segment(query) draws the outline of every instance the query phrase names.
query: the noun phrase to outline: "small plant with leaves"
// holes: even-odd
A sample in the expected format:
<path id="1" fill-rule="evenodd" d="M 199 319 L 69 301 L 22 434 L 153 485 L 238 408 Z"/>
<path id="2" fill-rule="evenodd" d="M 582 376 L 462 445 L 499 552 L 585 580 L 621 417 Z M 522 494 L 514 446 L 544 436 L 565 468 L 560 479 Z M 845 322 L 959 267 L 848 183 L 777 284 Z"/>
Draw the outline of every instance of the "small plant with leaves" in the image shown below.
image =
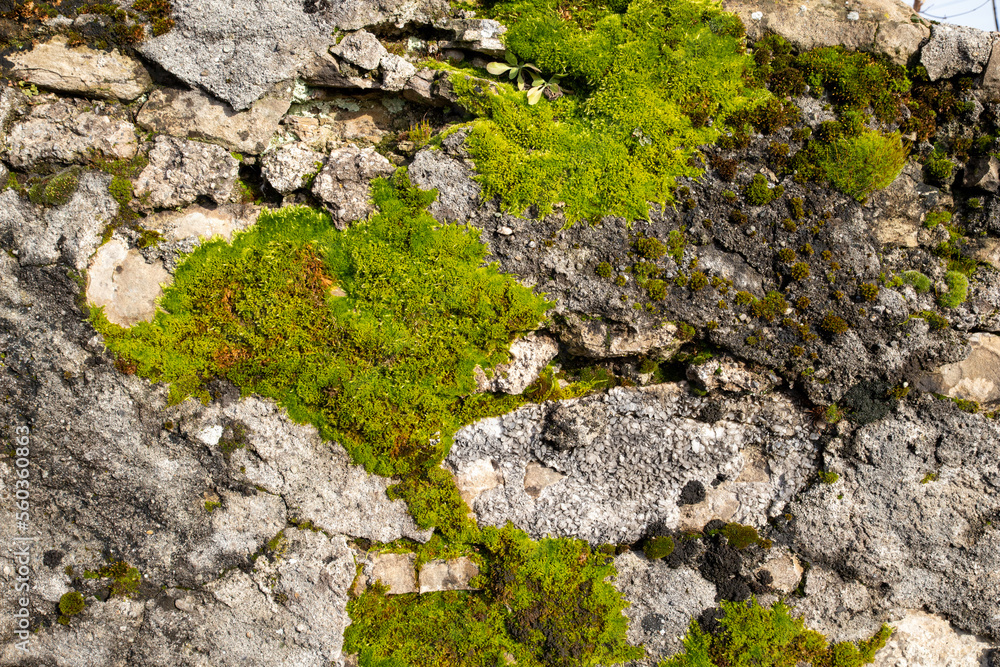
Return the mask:
<path id="1" fill-rule="evenodd" d="M 516 57 L 508 51 L 505 56 L 506 62 L 492 62 L 487 65 L 487 71 L 496 76 L 507 74 L 510 80 L 516 80 L 518 89 L 522 91 L 528 91 L 528 98 L 529 104 L 535 104 L 540 98 L 546 87 L 554 92 L 559 92 L 558 77 L 554 77 L 547 82 L 541 77 L 541 70 L 535 65 L 529 62 L 519 63 Z M 527 76 L 531 76 L 531 84 L 527 84 Z"/>

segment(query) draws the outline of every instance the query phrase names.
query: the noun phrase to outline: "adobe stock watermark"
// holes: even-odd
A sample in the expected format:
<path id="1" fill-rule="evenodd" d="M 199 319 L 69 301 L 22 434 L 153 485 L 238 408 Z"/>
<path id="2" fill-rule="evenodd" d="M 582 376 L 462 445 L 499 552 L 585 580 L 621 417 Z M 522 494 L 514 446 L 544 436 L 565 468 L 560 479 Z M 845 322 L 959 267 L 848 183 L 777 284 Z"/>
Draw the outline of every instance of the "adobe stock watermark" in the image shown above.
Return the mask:
<path id="1" fill-rule="evenodd" d="M 35 537 L 29 535 L 31 526 L 30 521 L 30 429 L 26 426 L 17 426 L 14 430 L 13 443 L 15 479 L 13 497 L 17 533 L 12 539 L 12 551 L 15 576 L 12 585 L 15 593 L 13 599 L 14 633 L 19 640 L 14 645 L 21 651 L 28 652 L 28 641 L 31 635 L 30 599 L 32 566 L 32 555 L 31 551 Z"/>

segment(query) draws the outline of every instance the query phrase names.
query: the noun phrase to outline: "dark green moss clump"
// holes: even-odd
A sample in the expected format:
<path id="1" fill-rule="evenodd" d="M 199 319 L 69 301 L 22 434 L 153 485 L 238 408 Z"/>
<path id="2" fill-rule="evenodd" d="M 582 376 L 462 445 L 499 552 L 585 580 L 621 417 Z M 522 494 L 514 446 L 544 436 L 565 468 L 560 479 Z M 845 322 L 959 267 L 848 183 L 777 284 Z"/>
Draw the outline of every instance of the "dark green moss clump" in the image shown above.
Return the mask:
<path id="1" fill-rule="evenodd" d="M 880 292 L 880 288 L 877 284 L 869 283 L 864 283 L 858 287 L 858 293 L 862 300 L 870 302 L 876 301 Z"/>
<path id="2" fill-rule="evenodd" d="M 673 553 L 675 545 L 672 536 L 659 536 L 649 539 L 643 548 L 643 552 L 648 559 L 653 560 L 667 557 Z"/>
<path id="3" fill-rule="evenodd" d="M 720 605 L 722 614 L 713 633 L 702 630 L 697 621 L 693 621 L 684 640 L 685 651 L 662 662 L 660 667 L 711 667 L 756 666 L 783 667 L 806 663 L 814 667 L 856 667 L 873 662 L 876 652 L 883 647 L 893 632 L 886 624 L 870 639 L 856 643 L 842 642 L 830 645 L 821 633 L 805 628 L 802 619 L 793 617 L 789 609 L 780 601 L 767 608 L 760 606 L 754 598 L 745 602 L 722 601 Z"/>
<path id="4" fill-rule="evenodd" d="M 596 276 L 607 279 L 611 277 L 613 273 L 613 269 L 610 263 L 606 262 L 600 262 L 595 269 Z"/>
<path id="5" fill-rule="evenodd" d="M 728 523 L 719 531 L 727 539 L 729 546 L 737 550 L 742 550 L 752 545 L 756 545 L 766 549 L 771 548 L 771 541 L 760 537 L 756 529 L 752 526 L 744 525 L 737 523 Z"/>
<path id="6" fill-rule="evenodd" d="M 823 318 L 820 324 L 820 329 L 826 333 L 832 335 L 837 335 L 845 333 L 849 327 L 847 322 L 842 318 L 829 311 Z"/>
<path id="7" fill-rule="evenodd" d="M 73 616 L 82 612 L 86 605 L 84 597 L 79 591 L 71 591 L 62 595 L 58 604 L 61 614 L 68 617 Z"/>
<path id="8" fill-rule="evenodd" d="M 85 571 L 84 577 L 90 579 L 110 579 L 109 592 L 110 596 L 131 597 L 138 591 L 142 578 L 138 569 L 131 566 L 125 561 L 116 561 L 102 567 L 97 572 Z"/>
<path id="9" fill-rule="evenodd" d="M 778 186 L 774 188 L 769 187 L 766 177 L 761 174 L 755 174 L 750 184 L 745 187 L 744 194 L 748 203 L 754 206 L 763 206 L 768 204 L 783 194 L 783 186 Z"/>
<path id="10" fill-rule="evenodd" d="M 32 185 L 28 191 L 29 198 L 33 203 L 45 206 L 59 206 L 67 203 L 78 188 L 81 169 L 77 167 L 71 167 Z"/>

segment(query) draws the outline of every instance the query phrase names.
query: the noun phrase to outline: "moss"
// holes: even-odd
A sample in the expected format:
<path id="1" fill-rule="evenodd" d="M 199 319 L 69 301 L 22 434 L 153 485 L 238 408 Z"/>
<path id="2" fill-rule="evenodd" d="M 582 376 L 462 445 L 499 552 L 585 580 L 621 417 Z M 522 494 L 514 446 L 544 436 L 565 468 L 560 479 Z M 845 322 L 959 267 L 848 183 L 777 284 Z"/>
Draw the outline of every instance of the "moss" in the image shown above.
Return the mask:
<path id="1" fill-rule="evenodd" d="M 805 354 L 805 350 L 802 346 L 794 345 L 790 348 L 789 353 L 791 357 L 796 358 L 800 357 Z"/>
<path id="2" fill-rule="evenodd" d="M 46 206 L 59 206 L 67 203 L 78 188 L 81 169 L 77 167 L 70 167 L 50 177 L 39 181 L 32 185 L 28 191 L 28 197 L 35 204 Z"/>
<path id="3" fill-rule="evenodd" d="M 111 596 L 132 597 L 138 590 L 142 578 L 138 569 L 131 566 L 125 561 L 115 561 L 94 572 L 89 570 L 84 572 L 84 578 L 93 579 L 110 579 L 109 593 Z"/>
<path id="4" fill-rule="evenodd" d="M 714 169 L 719 179 L 726 182 L 732 182 L 736 177 L 739 165 L 738 159 L 727 158 L 717 154 L 710 157 L 709 162 L 710 166 Z M 725 191 L 722 196 L 726 196 L 726 193 L 732 191 Z M 736 195 L 732 193 L 734 200 Z"/>
<path id="5" fill-rule="evenodd" d="M 810 276 L 810 268 L 808 264 L 804 262 L 797 262 L 790 268 L 789 274 L 792 279 L 798 281 L 804 280 Z"/>
<path id="6" fill-rule="evenodd" d="M 783 248 L 777 252 L 778 259 L 782 262 L 787 263 L 794 262 L 796 258 L 796 254 L 794 250 L 790 248 Z"/>
<path id="7" fill-rule="evenodd" d="M 790 200 L 789 205 L 791 210 L 792 216 L 795 220 L 800 220 L 805 217 L 805 213 L 803 201 L 800 197 L 795 197 Z"/>
<path id="8" fill-rule="evenodd" d="M 795 307 L 799 312 L 804 311 L 808 309 L 811 303 L 809 297 L 805 296 L 800 296 L 795 303 Z"/>
<path id="9" fill-rule="evenodd" d="M 968 278 L 960 272 L 954 271 L 947 271 L 944 280 L 949 290 L 938 295 L 938 304 L 944 308 L 954 308 L 965 302 L 968 292 Z"/>
<path id="10" fill-rule="evenodd" d="M 519 60 L 536 64 L 546 79 L 559 74 L 570 92 L 550 102 L 528 105 L 524 93 L 503 82 L 485 86 L 461 74 L 450 75 L 461 103 L 476 116 L 468 142 L 485 198 L 499 197 L 505 208 L 518 213 L 535 204 L 544 216 L 561 200 L 567 220 L 594 219 L 609 213 L 631 220 L 648 216 L 647 202 L 668 203 L 677 177 L 700 175 L 700 169 L 691 163 L 698 146 L 714 143 L 722 134 L 728 118 L 764 105 L 772 96 L 745 74 L 753 65 L 734 29 L 740 21 L 711 3 L 680 1 L 667 5 L 649 0 L 633 0 L 622 13 L 600 5 L 591 5 L 592 19 L 581 26 L 547 0 L 511 0 L 492 5 L 485 13 L 509 26 L 504 38 L 509 52 Z"/>
<path id="11" fill-rule="evenodd" d="M 845 333 L 848 329 L 848 323 L 842 318 L 829 311 L 824 316 L 819 326 L 821 330 L 831 335 L 839 335 Z"/>
<path id="12" fill-rule="evenodd" d="M 633 244 L 633 248 L 638 256 L 648 261 L 655 261 L 663 257 L 667 252 L 667 246 L 654 237 L 639 237 Z"/>
<path id="13" fill-rule="evenodd" d="M 949 224 L 952 218 L 952 213 L 947 211 L 942 211 L 938 212 L 932 212 L 927 214 L 923 222 L 923 227 L 930 229 L 935 227 L 939 224 Z"/>
<path id="14" fill-rule="evenodd" d="M 690 289 L 695 290 L 699 290 L 708 286 L 709 282 L 706 274 L 700 271 L 693 271 L 690 277 L 689 284 Z"/>
<path id="15" fill-rule="evenodd" d="M 615 279 L 616 286 L 620 287 L 624 287 L 627 283 L 627 279 L 625 275 L 619 274 Z"/>
<path id="16" fill-rule="evenodd" d="M 876 284 L 872 283 L 864 283 L 858 287 L 858 293 L 861 299 L 868 302 L 873 302 L 877 300 L 881 288 Z"/>
<path id="17" fill-rule="evenodd" d="M 217 508 L 221 507 L 221 502 L 210 500 L 206 500 L 204 503 L 204 508 L 207 513 L 211 513 Z"/>
<path id="18" fill-rule="evenodd" d="M 829 485 L 835 484 L 839 479 L 839 474 L 832 472 L 820 470 L 818 473 L 819 478 L 822 483 Z"/>
<path id="19" fill-rule="evenodd" d="M 614 574 L 613 555 L 592 551 L 588 543 L 571 539 L 543 539 L 536 542 L 509 524 L 501 529 L 487 527 L 468 545 L 483 557 L 482 571 L 477 583 L 482 591 L 389 595 L 376 586 L 348 602 L 351 623 L 345 632 L 345 651 L 361 654 L 361 664 L 434 665 L 457 667 L 502 664 L 507 653 L 519 664 L 558 667 L 617 663 L 643 657 L 644 650 L 626 643 L 627 622 L 622 612 L 626 602 L 606 579 Z"/>
<path id="20" fill-rule="evenodd" d="M 955 165 L 952 161 L 941 155 L 935 154 L 924 163 L 924 171 L 927 177 L 932 181 L 938 183 L 943 183 L 950 178 L 954 169 Z"/>
<path id="21" fill-rule="evenodd" d="M 411 188 L 402 174 L 393 183 L 380 179 L 373 184 L 373 198 L 381 213 L 342 232 L 335 229 L 328 215 L 298 206 L 262 213 L 256 226 L 235 236 L 231 244 L 219 239 L 201 244 L 179 267 L 154 320 L 126 329 L 110 324 L 96 308 L 91 317 L 112 352 L 134 366 L 138 375 L 170 384 L 170 401 L 208 397 L 206 383 L 222 377 L 243 389 L 279 401 L 296 421 L 315 424 L 325 438 L 338 440 L 367 470 L 406 479 L 398 493 L 416 501 L 424 492 L 443 498 L 434 468 L 443 457 L 475 386 L 473 368 L 489 368 L 506 360 L 511 339 L 535 327 L 551 304 L 483 262 L 486 250 L 474 229 L 460 225 L 439 226 L 424 210 L 434 195 Z M 426 525 L 429 515 L 452 516 L 451 511 L 420 501 L 416 515 Z M 335 285 L 347 296 L 335 296 Z"/>
<path id="22" fill-rule="evenodd" d="M 607 279 L 611 277 L 613 273 L 613 269 L 610 263 L 606 262 L 601 262 L 596 266 L 595 270 L 595 274 L 600 277 Z"/>
<path id="23" fill-rule="evenodd" d="M 771 541 L 760 537 L 756 529 L 752 526 L 732 522 L 727 524 L 719 531 L 727 540 L 730 546 L 737 550 L 742 550 L 754 545 L 759 546 L 764 549 L 770 549 L 771 545 Z"/>
<path id="24" fill-rule="evenodd" d="M 950 324 L 946 318 L 935 312 L 925 310 L 917 313 L 913 316 L 923 319 L 928 322 L 931 330 L 939 330 L 947 328 Z"/>
<path id="25" fill-rule="evenodd" d="M 890 135 L 884 135 L 875 131 L 866 130 L 857 136 L 838 138 L 829 143 L 814 143 L 812 147 L 817 169 L 835 188 L 859 201 L 863 201 L 876 190 L 887 187 L 898 175 L 905 164 L 908 152 L 898 132 Z"/>
<path id="26" fill-rule="evenodd" d="M 713 634 L 706 632 L 693 620 L 683 641 L 684 651 L 660 663 L 660 667 L 729 667 L 753 665 L 779 667 L 800 664 L 808 664 L 814 667 L 856 667 L 873 662 L 876 654 L 885 644 L 893 632 L 886 624 L 871 638 L 857 643 L 843 642 L 830 645 L 822 634 L 805 627 L 802 619 L 793 617 L 789 608 L 780 600 L 768 608 L 760 606 L 754 598 L 745 602 L 722 601 L 720 605 L 722 612 L 717 631 Z"/>
<path id="27" fill-rule="evenodd" d="M 666 298 L 666 288 L 665 283 L 661 280 L 651 280 L 647 282 L 646 289 L 649 298 L 654 301 L 660 301 Z"/>
<path id="28" fill-rule="evenodd" d="M 922 484 L 926 484 L 937 480 L 939 475 L 937 472 L 929 472 L 923 477 L 920 482 Z"/>
<path id="29" fill-rule="evenodd" d="M 788 303 L 780 292 L 773 291 L 768 292 L 764 299 L 753 299 L 750 303 L 750 311 L 753 316 L 767 321 L 772 322 L 784 313 L 788 307 Z"/>
<path id="30" fill-rule="evenodd" d="M 82 612 L 86 605 L 84 597 L 79 591 L 71 591 L 62 595 L 59 601 L 58 605 L 60 613 L 67 617 L 73 616 Z"/>
<path id="31" fill-rule="evenodd" d="M 653 560 L 664 558 L 672 554 L 675 546 L 673 538 L 669 536 L 658 536 L 652 538 L 647 541 L 643 548 L 643 552 L 648 559 Z"/>
<path id="32" fill-rule="evenodd" d="M 744 195 L 749 203 L 754 206 L 763 206 L 768 204 L 783 194 L 783 186 L 778 186 L 770 188 L 766 178 L 763 174 L 755 174 L 752 180 L 744 189 Z"/>

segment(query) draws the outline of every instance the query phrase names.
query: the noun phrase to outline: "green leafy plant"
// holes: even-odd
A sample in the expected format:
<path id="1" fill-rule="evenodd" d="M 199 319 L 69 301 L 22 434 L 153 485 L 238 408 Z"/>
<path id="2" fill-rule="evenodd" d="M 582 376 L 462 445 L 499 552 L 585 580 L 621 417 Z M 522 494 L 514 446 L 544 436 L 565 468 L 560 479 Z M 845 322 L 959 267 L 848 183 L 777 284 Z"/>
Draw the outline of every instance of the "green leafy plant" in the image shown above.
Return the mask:
<path id="1" fill-rule="evenodd" d="M 519 63 L 516 57 L 508 50 L 505 55 L 506 63 L 492 62 L 487 65 L 487 71 L 494 76 L 500 76 L 507 74 L 509 79 L 512 81 L 516 79 L 518 89 L 523 91 L 529 88 L 526 75 L 532 77 L 532 86 L 534 86 L 536 81 L 541 81 L 541 71 L 537 66 L 532 63 Z"/>

